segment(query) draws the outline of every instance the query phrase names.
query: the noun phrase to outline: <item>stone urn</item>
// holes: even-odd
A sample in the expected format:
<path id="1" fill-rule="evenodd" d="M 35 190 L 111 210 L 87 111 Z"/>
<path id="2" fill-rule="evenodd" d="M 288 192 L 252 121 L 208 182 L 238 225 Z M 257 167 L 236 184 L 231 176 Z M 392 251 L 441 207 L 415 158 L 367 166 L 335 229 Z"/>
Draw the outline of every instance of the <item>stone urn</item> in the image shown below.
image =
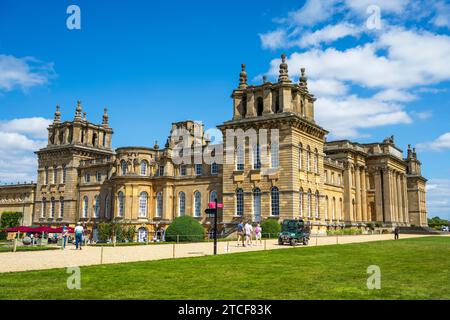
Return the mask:
<path id="1" fill-rule="evenodd" d="M 27 246 L 28 245 L 30 245 L 32 241 L 30 237 L 26 236 L 28 237 L 25 237 L 22 239 L 22 243 Z"/>

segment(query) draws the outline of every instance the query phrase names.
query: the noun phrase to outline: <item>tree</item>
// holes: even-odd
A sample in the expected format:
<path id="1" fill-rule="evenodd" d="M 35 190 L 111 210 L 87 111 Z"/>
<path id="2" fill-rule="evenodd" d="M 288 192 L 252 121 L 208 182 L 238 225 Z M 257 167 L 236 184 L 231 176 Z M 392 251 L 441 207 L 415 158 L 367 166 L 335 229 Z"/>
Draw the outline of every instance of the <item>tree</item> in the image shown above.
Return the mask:
<path id="1" fill-rule="evenodd" d="M 22 213 L 20 212 L 4 212 L 1 214 L 0 223 L 0 227 L 1 229 L 12 228 L 20 226 L 20 222 L 22 218 Z"/>
<path id="2" fill-rule="evenodd" d="M 167 241 L 178 241 L 182 242 L 195 241 L 203 241 L 205 238 L 205 231 L 204 227 L 200 224 L 198 220 L 192 217 L 188 216 L 182 216 L 174 219 L 173 221 L 167 229 L 165 235 Z"/>
<path id="3" fill-rule="evenodd" d="M 267 219 L 263 221 L 262 221 L 260 225 L 262 229 L 262 236 L 265 238 L 272 238 L 277 237 L 281 230 L 281 226 L 279 222 L 277 220 L 271 219 Z"/>

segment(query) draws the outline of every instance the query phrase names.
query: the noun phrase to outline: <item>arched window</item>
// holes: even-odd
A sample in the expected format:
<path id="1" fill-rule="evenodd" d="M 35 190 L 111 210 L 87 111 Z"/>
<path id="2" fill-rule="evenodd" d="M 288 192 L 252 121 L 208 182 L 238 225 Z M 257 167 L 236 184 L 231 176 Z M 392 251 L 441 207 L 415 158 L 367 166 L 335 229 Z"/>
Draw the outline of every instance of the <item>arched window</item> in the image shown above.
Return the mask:
<path id="1" fill-rule="evenodd" d="M 310 164 L 311 164 L 310 161 L 311 153 L 310 148 L 311 147 L 307 146 L 306 155 L 306 170 L 307 172 L 311 171 Z"/>
<path id="2" fill-rule="evenodd" d="M 319 206 L 320 202 L 319 204 L 320 198 L 319 193 L 320 192 L 316 191 L 315 196 L 315 202 L 314 200 L 315 204 L 314 203 L 315 207 L 315 218 L 319 218 Z"/>
<path id="3" fill-rule="evenodd" d="M 139 198 L 139 217 L 147 217 L 147 212 L 148 194 L 145 192 L 141 192 Z"/>
<path id="4" fill-rule="evenodd" d="M 157 194 L 156 209 L 156 217 L 162 217 L 163 207 L 163 196 L 162 192 L 158 192 Z"/>
<path id="5" fill-rule="evenodd" d="M 218 172 L 218 167 L 217 163 L 213 162 L 211 165 L 211 173 L 212 175 L 216 175 Z"/>
<path id="6" fill-rule="evenodd" d="M 218 200 L 218 195 L 217 191 L 213 190 L 210 193 L 209 201 L 212 202 L 214 202 L 217 198 Z"/>
<path id="7" fill-rule="evenodd" d="M 253 191 L 253 212 L 255 220 L 256 221 L 260 221 L 261 219 L 261 191 L 259 188 L 255 188 Z"/>
<path id="8" fill-rule="evenodd" d="M 121 171 L 122 175 L 126 175 L 127 173 L 127 165 L 126 161 L 122 160 L 121 163 Z"/>
<path id="9" fill-rule="evenodd" d="M 51 205 L 50 218 L 54 218 L 55 216 L 56 203 L 55 198 L 52 197 L 51 200 Z"/>
<path id="10" fill-rule="evenodd" d="M 88 196 L 84 196 L 83 199 L 82 214 L 82 218 L 87 218 L 88 216 L 89 199 Z"/>
<path id="11" fill-rule="evenodd" d="M 271 215 L 274 216 L 278 216 L 279 214 L 279 189 L 276 187 L 272 187 L 271 190 Z"/>
<path id="12" fill-rule="evenodd" d="M 299 149 L 299 169 L 302 170 L 303 170 L 303 147 L 301 143 L 300 142 Z"/>
<path id="13" fill-rule="evenodd" d="M 119 192 L 118 195 L 118 217 L 123 217 L 124 215 L 125 204 L 125 200 L 123 192 Z"/>
<path id="14" fill-rule="evenodd" d="M 158 171 L 158 175 L 160 176 L 164 176 L 165 167 L 164 165 L 160 165 Z"/>
<path id="15" fill-rule="evenodd" d="M 263 103 L 263 99 L 262 97 L 258 97 L 257 100 L 257 116 L 262 116 L 263 114 L 263 110 L 264 108 Z"/>
<path id="16" fill-rule="evenodd" d="M 312 195 L 311 190 L 308 190 L 307 199 L 307 212 L 308 218 L 311 218 L 312 210 Z"/>
<path id="17" fill-rule="evenodd" d="M 278 168 L 279 166 L 279 144 L 274 142 L 274 143 L 271 144 L 271 167 L 274 168 Z"/>
<path id="18" fill-rule="evenodd" d="M 244 147 L 243 145 L 239 145 L 237 146 L 236 157 L 236 170 L 241 171 L 245 170 L 244 169 L 245 157 Z"/>
<path id="19" fill-rule="evenodd" d="M 147 174 L 147 172 L 148 164 L 146 160 L 142 160 L 140 166 L 141 176 L 146 176 Z"/>
<path id="20" fill-rule="evenodd" d="M 200 217 L 201 215 L 201 193 L 197 191 L 194 194 L 194 216 L 196 217 Z"/>
<path id="21" fill-rule="evenodd" d="M 335 197 L 333 197 L 332 202 L 332 219 L 335 220 L 336 218 L 336 201 Z"/>
<path id="22" fill-rule="evenodd" d="M 260 145 L 258 144 L 256 144 L 256 146 L 253 146 L 253 169 L 260 169 L 261 167 L 260 147 Z"/>
<path id="23" fill-rule="evenodd" d="M 324 209 L 325 219 L 329 220 L 328 219 L 328 212 L 329 200 L 327 195 L 325 198 L 325 207 Z"/>
<path id="24" fill-rule="evenodd" d="M 239 216 L 243 216 L 244 210 L 244 193 L 242 189 L 240 188 L 236 190 L 236 215 Z"/>
<path id="25" fill-rule="evenodd" d="M 319 161 L 318 151 L 319 150 L 315 149 L 314 156 L 314 173 L 316 173 L 317 175 L 318 171 L 318 159 Z"/>
<path id="26" fill-rule="evenodd" d="M 46 214 L 47 209 L 47 205 L 46 198 L 43 198 L 42 201 L 41 216 L 41 218 L 44 218 Z"/>
<path id="27" fill-rule="evenodd" d="M 64 199 L 62 196 L 60 199 L 60 206 L 59 217 L 62 218 L 64 217 Z"/>
<path id="28" fill-rule="evenodd" d="M 97 194 L 94 198 L 94 218 L 99 218 L 100 214 L 100 198 Z"/>
<path id="29" fill-rule="evenodd" d="M 108 194 L 105 199 L 105 212 L 104 214 L 105 218 L 109 219 L 110 217 L 110 198 L 109 194 Z"/>
<path id="30" fill-rule="evenodd" d="M 299 216 L 302 217 L 303 217 L 303 199 L 304 193 L 302 187 L 299 192 Z"/>
<path id="31" fill-rule="evenodd" d="M 180 216 L 184 216 L 185 214 L 186 201 L 186 197 L 184 192 L 180 192 L 179 194 L 179 198 L 178 215 Z"/>

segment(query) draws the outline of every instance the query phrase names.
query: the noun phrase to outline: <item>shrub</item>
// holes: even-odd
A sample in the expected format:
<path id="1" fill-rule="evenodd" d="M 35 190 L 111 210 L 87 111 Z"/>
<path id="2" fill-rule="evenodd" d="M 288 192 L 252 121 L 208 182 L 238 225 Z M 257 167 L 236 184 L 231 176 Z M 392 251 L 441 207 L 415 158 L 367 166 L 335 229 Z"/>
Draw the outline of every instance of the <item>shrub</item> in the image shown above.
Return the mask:
<path id="1" fill-rule="evenodd" d="M 370 223 L 366 223 L 368 224 L 366 225 L 369 230 L 374 230 L 375 226 L 375 224 L 371 222 L 368 222 Z"/>
<path id="2" fill-rule="evenodd" d="M 1 229 L 12 228 L 20 226 L 20 222 L 22 217 L 22 213 L 20 212 L 4 212 L 1 214 L 0 223 L 0 227 Z"/>
<path id="3" fill-rule="evenodd" d="M 270 238 L 268 237 L 275 238 L 277 237 L 281 230 L 281 226 L 280 224 L 277 220 L 271 219 L 266 219 L 260 223 L 260 225 L 262 229 L 262 237 L 265 238 Z"/>
<path id="4" fill-rule="evenodd" d="M 175 241 L 179 240 L 180 242 L 199 241 L 203 241 L 205 238 L 205 230 L 201 224 L 195 218 L 188 216 L 182 216 L 174 219 L 173 221 L 166 230 L 165 235 L 166 241 Z"/>
<path id="5" fill-rule="evenodd" d="M 112 238 L 112 223 L 100 222 L 97 227 L 98 231 L 98 237 L 101 242 L 105 242 Z"/>

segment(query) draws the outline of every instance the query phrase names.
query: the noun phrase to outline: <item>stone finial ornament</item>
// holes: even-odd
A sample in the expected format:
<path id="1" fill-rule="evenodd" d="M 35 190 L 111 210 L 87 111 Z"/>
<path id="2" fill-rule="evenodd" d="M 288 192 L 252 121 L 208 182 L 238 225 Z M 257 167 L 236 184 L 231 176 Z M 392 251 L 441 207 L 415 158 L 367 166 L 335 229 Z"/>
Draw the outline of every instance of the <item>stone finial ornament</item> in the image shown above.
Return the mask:
<path id="1" fill-rule="evenodd" d="M 75 113 L 75 120 L 82 120 L 82 111 L 81 102 L 79 99 L 77 102 L 77 105 Z"/>
<path id="2" fill-rule="evenodd" d="M 305 87 L 307 87 L 307 78 L 305 74 L 305 68 L 303 68 L 305 67 L 301 68 L 301 77 L 300 75 L 299 82 L 300 86 Z"/>
<path id="3" fill-rule="evenodd" d="M 247 79 L 246 66 L 247 65 L 243 64 L 241 66 L 240 78 L 239 83 L 239 88 L 246 88 L 247 86 Z"/>
<path id="4" fill-rule="evenodd" d="M 61 117 L 60 106 L 58 105 L 57 104 L 56 109 L 54 116 L 54 123 L 60 123 L 61 121 Z"/>
<path id="5" fill-rule="evenodd" d="M 263 75 L 262 79 L 264 84 L 267 83 L 268 78 L 267 77 L 266 75 Z"/>
<path id="6" fill-rule="evenodd" d="M 283 83 L 290 82 L 290 80 L 288 74 L 288 66 L 286 62 L 286 55 L 283 53 L 281 56 L 282 61 L 279 67 L 279 77 L 278 82 Z"/>
<path id="7" fill-rule="evenodd" d="M 157 150 L 159 149 L 158 141 L 155 141 L 155 143 L 153 147 L 156 151 Z"/>
<path id="8" fill-rule="evenodd" d="M 102 122 L 103 126 L 108 126 L 109 122 L 108 109 L 106 108 L 104 108 L 104 112 Z"/>
<path id="9" fill-rule="evenodd" d="M 83 112 L 83 120 L 86 121 L 87 121 L 87 113 L 85 112 Z"/>

